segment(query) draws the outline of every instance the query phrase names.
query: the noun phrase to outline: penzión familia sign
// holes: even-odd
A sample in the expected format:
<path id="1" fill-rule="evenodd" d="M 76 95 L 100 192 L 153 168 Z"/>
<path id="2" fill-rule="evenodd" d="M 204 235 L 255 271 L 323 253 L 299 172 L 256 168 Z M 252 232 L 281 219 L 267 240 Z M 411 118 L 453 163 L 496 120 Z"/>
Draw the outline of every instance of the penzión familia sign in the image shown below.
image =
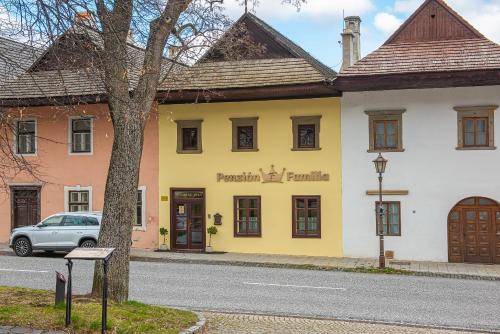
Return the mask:
<path id="1" fill-rule="evenodd" d="M 259 173 L 245 172 L 238 174 L 231 174 L 217 173 L 217 182 L 224 182 L 229 183 L 233 182 L 238 183 L 252 182 L 271 183 L 284 183 L 284 179 L 288 182 L 325 182 L 330 180 L 329 174 L 324 173 L 321 171 L 312 171 L 308 173 L 303 173 L 287 172 L 284 167 L 281 172 L 277 172 L 274 167 L 274 165 L 271 165 L 271 169 L 267 172 L 262 169 L 259 169 Z"/>

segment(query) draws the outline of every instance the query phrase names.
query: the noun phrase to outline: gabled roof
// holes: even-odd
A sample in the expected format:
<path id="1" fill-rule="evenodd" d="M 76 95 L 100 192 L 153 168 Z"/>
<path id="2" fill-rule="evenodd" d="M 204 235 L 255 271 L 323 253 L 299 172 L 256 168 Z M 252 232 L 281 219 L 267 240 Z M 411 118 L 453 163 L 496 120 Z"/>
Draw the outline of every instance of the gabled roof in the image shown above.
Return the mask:
<path id="1" fill-rule="evenodd" d="M 77 29 L 70 29 L 55 40 L 45 51 L 38 54 L 38 59 L 32 63 L 28 70 L 16 78 L 5 83 L 0 89 L 0 98 L 3 104 L 12 104 L 11 100 L 46 99 L 51 99 L 71 97 L 76 99 L 80 96 L 98 96 L 100 100 L 107 94 L 104 85 L 104 75 L 98 54 L 102 49 L 102 41 L 98 32 L 90 28 L 81 27 Z M 144 50 L 131 44 L 127 44 L 130 91 L 136 87 L 144 59 Z M 177 71 L 181 65 L 164 58 L 162 69 L 162 73 L 166 73 L 171 70 Z"/>
<path id="2" fill-rule="evenodd" d="M 267 59 L 298 58 L 303 59 L 323 74 L 324 76 L 332 78 L 336 76 L 336 72 L 315 58 L 295 43 L 286 37 L 268 24 L 251 13 L 244 13 L 233 25 L 204 55 L 197 63 L 221 61 Z M 237 50 L 239 54 L 229 55 L 223 51 L 225 49 L 234 48 L 234 45 L 226 45 L 229 43 L 233 44 L 235 41 L 232 37 L 241 33 L 245 33 L 249 40 L 247 45 L 242 47 L 259 49 L 262 48 L 262 52 L 244 52 L 244 50 Z"/>
<path id="3" fill-rule="evenodd" d="M 339 92 L 330 83 L 336 76 L 336 72 L 317 60 L 304 50 L 263 21 L 252 14 L 246 13 L 214 44 L 196 64 L 179 72 L 161 84 L 159 91 L 160 102 L 183 103 L 197 101 L 228 101 L 270 99 L 339 96 Z"/>
<path id="4" fill-rule="evenodd" d="M 426 0 L 401 26 L 385 43 L 385 45 L 392 44 L 415 42 L 426 42 L 444 40 L 479 39 L 486 38 L 468 22 L 442 0 Z"/>
<path id="5" fill-rule="evenodd" d="M 40 49 L 31 46 L 23 43 L 0 37 L 0 85 L 17 77 L 29 69 L 32 63 L 39 57 L 42 52 Z"/>
<path id="6" fill-rule="evenodd" d="M 398 89 L 413 88 L 446 87 L 476 85 L 500 84 L 500 46 L 485 37 L 454 11 L 442 0 L 426 0 L 406 22 L 379 48 L 339 74 L 338 83 L 342 90 L 349 90 L 356 86 L 356 90 Z M 378 77 L 388 77 L 384 83 Z M 401 80 L 397 80 L 394 76 L 398 76 Z"/>

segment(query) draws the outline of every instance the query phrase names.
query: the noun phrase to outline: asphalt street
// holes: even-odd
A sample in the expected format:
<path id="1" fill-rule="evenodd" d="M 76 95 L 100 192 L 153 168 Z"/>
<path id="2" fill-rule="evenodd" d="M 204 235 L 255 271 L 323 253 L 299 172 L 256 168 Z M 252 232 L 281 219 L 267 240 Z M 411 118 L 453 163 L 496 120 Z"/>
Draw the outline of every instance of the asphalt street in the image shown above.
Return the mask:
<path id="1" fill-rule="evenodd" d="M 364 320 L 500 331 L 500 282 L 388 275 L 350 273 L 211 265 L 131 262 L 130 298 L 145 303 L 204 310 L 242 312 L 342 319 Z M 55 289 L 55 270 L 66 273 L 65 261 L 61 258 L 36 257 L 22 258 L 11 256 L 0 256 L 0 285 Z M 76 261 L 74 267 L 74 293 L 87 293 L 91 289 L 93 262 Z"/>

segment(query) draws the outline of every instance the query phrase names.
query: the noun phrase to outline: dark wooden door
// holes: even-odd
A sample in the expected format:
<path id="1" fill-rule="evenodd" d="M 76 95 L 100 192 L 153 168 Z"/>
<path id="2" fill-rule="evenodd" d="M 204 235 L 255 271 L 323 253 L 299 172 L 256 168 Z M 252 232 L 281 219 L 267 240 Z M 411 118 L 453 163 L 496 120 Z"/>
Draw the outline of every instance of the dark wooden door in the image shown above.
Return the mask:
<path id="1" fill-rule="evenodd" d="M 39 201 L 40 189 L 16 188 L 12 188 L 11 192 L 12 196 L 12 224 L 14 228 L 25 226 L 29 226 L 34 225 L 38 223 L 40 219 L 40 199 Z"/>
<path id="2" fill-rule="evenodd" d="M 468 208 L 463 210 L 464 232 L 464 244 L 465 248 L 464 257 L 465 262 L 478 263 L 493 263 L 492 244 L 491 246 L 493 229 L 492 218 L 492 210 L 487 208 Z"/>
<path id="3" fill-rule="evenodd" d="M 450 262 L 489 263 L 500 263 L 500 207 L 499 203 L 491 199 L 480 197 L 470 197 L 459 202 L 451 211 L 448 218 L 448 249 Z"/>
<path id="4" fill-rule="evenodd" d="M 500 264 L 500 211 L 496 211 L 495 214 L 494 234 L 492 240 L 493 238 L 493 241 L 494 263 L 499 264 Z"/>
<path id="5" fill-rule="evenodd" d="M 171 215 L 171 227 L 172 233 L 171 238 L 172 248 L 180 250 L 203 250 L 205 238 L 204 234 L 205 226 L 205 222 L 204 218 L 205 212 L 205 208 L 204 193 L 199 191 L 191 191 L 179 190 L 173 192 L 173 209 Z"/>

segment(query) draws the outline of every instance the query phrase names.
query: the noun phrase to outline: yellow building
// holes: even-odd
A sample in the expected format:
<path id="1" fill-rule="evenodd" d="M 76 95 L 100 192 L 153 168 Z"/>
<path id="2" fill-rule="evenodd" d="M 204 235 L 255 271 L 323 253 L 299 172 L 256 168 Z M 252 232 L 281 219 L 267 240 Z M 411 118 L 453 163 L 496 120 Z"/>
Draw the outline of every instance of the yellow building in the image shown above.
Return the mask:
<path id="1" fill-rule="evenodd" d="M 342 256 L 340 104 L 339 94 L 329 84 L 336 74 L 252 14 L 246 14 L 234 25 L 247 28 L 246 38 L 265 47 L 261 54 L 245 54 L 236 58 L 221 51 L 226 49 L 227 34 L 194 66 L 179 74 L 176 79 L 162 86 L 159 110 L 159 189 L 161 197 L 159 210 L 160 226 L 169 229 L 169 248 L 181 250 L 204 250 L 209 244 L 208 226 L 217 226 L 218 233 L 210 239 L 214 251 L 323 256 Z"/>

